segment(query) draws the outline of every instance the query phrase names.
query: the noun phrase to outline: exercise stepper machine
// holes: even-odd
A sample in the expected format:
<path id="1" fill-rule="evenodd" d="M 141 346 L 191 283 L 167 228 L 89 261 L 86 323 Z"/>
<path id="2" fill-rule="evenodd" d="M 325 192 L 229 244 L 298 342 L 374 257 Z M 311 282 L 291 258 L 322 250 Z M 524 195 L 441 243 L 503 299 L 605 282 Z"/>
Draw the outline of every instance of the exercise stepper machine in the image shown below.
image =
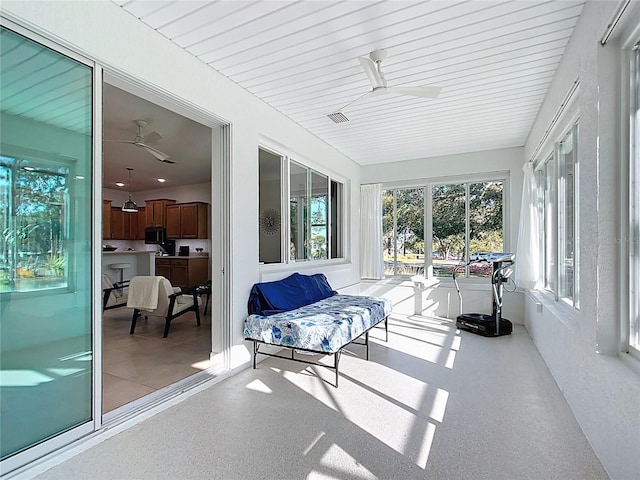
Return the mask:
<path id="1" fill-rule="evenodd" d="M 486 262 L 490 262 L 492 266 L 491 282 L 492 286 L 493 308 L 492 314 L 470 313 L 463 313 L 462 297 L 456 276 L 456 271 L 462 267 L 457 267 L 453 272 L 453 279 L 459 298 L 461 314 L 456 318 L 456 324 L 458 328 L 484 336 L 488 336 L 492 337 L 497 336 L 508 335 L 512 333 L 512 322 L 502 317 L 503 293 L 503 283 L 508 281 L 513 272 L 512 266 L 515 261 L 515 255 L 511 253 L 490 253 L 468 262 L 463 268 L 473 263 Z"/>

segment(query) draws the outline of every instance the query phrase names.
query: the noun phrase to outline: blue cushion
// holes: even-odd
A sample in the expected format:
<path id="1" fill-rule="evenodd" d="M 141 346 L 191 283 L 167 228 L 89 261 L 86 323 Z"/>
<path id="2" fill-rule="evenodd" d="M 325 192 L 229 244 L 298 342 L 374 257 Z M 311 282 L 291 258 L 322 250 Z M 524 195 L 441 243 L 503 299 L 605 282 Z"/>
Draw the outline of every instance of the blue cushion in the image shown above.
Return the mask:
<path id="1" fill-rule="evenodd" d="M 272 282 L 265 282 L 255 284 L 252 289 L 249 300 L 249 314 L 253 313 L 263 315 L 269 315 L 295 309 L 313 302 L 311 296 L 301 284 L 299 278 L 299 274 L 295 273 L 284 279 Z"/>
<path id="2" fill-rule="evenodd" d="M 321 273 L 309 276 L 301 275 L 302 282 L 308 290 L 313 302 L 319 301 L 337 294 L 337 292 L 331 289 L 325 275 Z"/>
<path id="3" fill-rule="evenodd" d="M 248 303 L 249 314 L 270 315 L 296 309 L 334 295 L 338 293 L 331 289 L 326 278 L 322 273 L 310 276 L 295 273 L 284 279 L 272 282 L 257 283 L 252 288 Z"/>

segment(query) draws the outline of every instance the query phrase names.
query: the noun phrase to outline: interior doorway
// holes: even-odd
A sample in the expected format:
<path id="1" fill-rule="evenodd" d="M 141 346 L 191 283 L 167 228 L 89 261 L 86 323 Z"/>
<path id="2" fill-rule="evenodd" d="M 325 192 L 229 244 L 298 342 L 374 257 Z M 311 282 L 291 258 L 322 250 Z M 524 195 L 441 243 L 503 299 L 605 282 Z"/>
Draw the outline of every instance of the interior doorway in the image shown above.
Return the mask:
<path id="1" fill-rule="evenodd" d="M 148 89 L 106 74 L 103 86 L 103 237 L 102 276 L 106 289 L 115 284 L 115 289 L 107 292 L 107 306 L 102 315 L 103 357 L 102 371 L 103 413 L 108 418 L 167 393 L 177 383 L 200 372 L 214 370 L 212 358 L 222 351 L 224 342 L 214 338 L 222 331 L 223 317 L 212 298 L 211 286 L 220 280 L 212 277 L 212 267 L 221 247 L 213 238 L 215 212 L 213 199 L 221 196 L 219 179 L 213 179 L 213 166 L 223 163 L 220 137 L 225 129 L 214 119 L 201 117 L 185 107 Z M 185 291 L 198 287 L 200 327 L 196 323 L 196 311 L 188 311 L 171 322 L 168 334 L 164 337 L 166 311 L 155 310 L 153 315 L 138 317 L 134 334 L 130 333 L 133 309 L 126 307 L 127 283 L 133 276 L 163 275 L 173 286 Z M 191 295 L 179 298 L 190 300 Z"/>

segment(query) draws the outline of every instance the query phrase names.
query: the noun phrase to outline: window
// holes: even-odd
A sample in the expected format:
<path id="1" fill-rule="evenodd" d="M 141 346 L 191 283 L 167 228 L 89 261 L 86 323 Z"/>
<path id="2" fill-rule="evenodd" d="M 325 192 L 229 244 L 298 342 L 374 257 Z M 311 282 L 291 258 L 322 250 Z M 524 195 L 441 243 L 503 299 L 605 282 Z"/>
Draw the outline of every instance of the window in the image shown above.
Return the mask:
<path id="1" fill-rule="evenodd" d="M 2 266 L 0 272 L 0 291 L 11 291 L 22 292 L 64 287 L 68 285 L 68 269 L 67 241 L 69 198 L 69 168 L 54 164 L 50 161 L 40 162 L 36 159 L 13 158 L 8 156 L 0 156 L 0 226 L 2 230 L 0 260 Z"/>
<path id="2" fill-rule="evenodd" d="M 578 167 L 577 146 L 578 126 L 574 124 L 555 146 L 553 154 L 537 166 L 536 173 L 540 190 L 538 194 L 538 209 L 542 226 L 540 243 L 543 265 L 544 285 L 547 290 L 553 293 L 556 297 L 577 308 L 579 304 L 578 219 Z"/>
<path id="3" fill-rule="evenodd" d="M 260 196 L 259 200 L 260 248 L 259 259 L 261 263 L 278 263 L 343 258 L 343 184 L 325 174 L 310 168 L 285 156 L 259 148 L 259 174 Z M 288 209 L 282 210 L 283 198 L 288 198 Z M 287 176 L 281 173 L 288 170 L 288 183 Z"/>
<path id="4" fill-rule="evenodd" d="M 630 352 L 640 357 L 640 45 L 637 43 L 631 54 L 630 122 L 630 206 L 630 220 L 629 224 L 630 232 L 629 252 L 630 260 L 630 299 L 629 312 L 630 316 L 628 336 Z"/>
<path id="5" fill-rule="evenodd" d="M 479 258 L 483 253 L 504 251 L 504 180 L 461 183 L 435 183 L 424 187 L 389 190 L 383 191 L 383 246 L 386 275 L 409 275 L 422 274 L 431 267 L 434 277 L 450 277 L 454 269 L 466 264 L 469 259 Z M 491 265 L 480 262 L 469 265 L 461 273 L 469 277 L 488 277 L 491 272 Z M 425 210 L 429 212 L 431 228 L 425 230 Z"/>
<path id="6" fill-rule="evenodd" d="M 383 244 L 385 275 L 408 275 L 423 274 L 425 265 L 424 246 L 424 210 L 425 188 L 420 188 L 389 190 L 383 191 Z"/>
<path id="7" fill-rule="evenodd" d="M 281 229 L 282 215 L 281 210 L 282 180 L 281 171 L 283 158 L 260 148 L 259 153 L 259 259 L 260 263 L 280 263 L 282 259 L 282 240 Z"/>

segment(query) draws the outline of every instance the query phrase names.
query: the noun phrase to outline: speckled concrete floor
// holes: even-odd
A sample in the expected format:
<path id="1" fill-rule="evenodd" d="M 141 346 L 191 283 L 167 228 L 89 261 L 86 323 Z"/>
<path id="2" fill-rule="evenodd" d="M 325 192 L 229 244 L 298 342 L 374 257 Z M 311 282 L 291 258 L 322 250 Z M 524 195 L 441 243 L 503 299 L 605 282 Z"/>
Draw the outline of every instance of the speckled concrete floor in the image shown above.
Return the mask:
<path id="1" fill-rule="evenodd" d="M 259 364 L 256 370 L 248 369 L 111 438 L 40 475 L 40 479 L 484 479 L 604 479 L 608 477 L 587 442 L 549 372 L 523 328 L 517 326 L 511 336 L 486 338 L 455 330 L 450 321 L 430 318 L 393 316 L 389 341 L 374 340 L 368 363 L 360 356 L 342 355 L 340 386 L 337 390 L 320 378 L 333 381 L 332 372 L 320 368 L 319 376 L 304 365 L 270 359 Z M 361 355 L 363 347 L 353 346 L 353 352 Z"/>

